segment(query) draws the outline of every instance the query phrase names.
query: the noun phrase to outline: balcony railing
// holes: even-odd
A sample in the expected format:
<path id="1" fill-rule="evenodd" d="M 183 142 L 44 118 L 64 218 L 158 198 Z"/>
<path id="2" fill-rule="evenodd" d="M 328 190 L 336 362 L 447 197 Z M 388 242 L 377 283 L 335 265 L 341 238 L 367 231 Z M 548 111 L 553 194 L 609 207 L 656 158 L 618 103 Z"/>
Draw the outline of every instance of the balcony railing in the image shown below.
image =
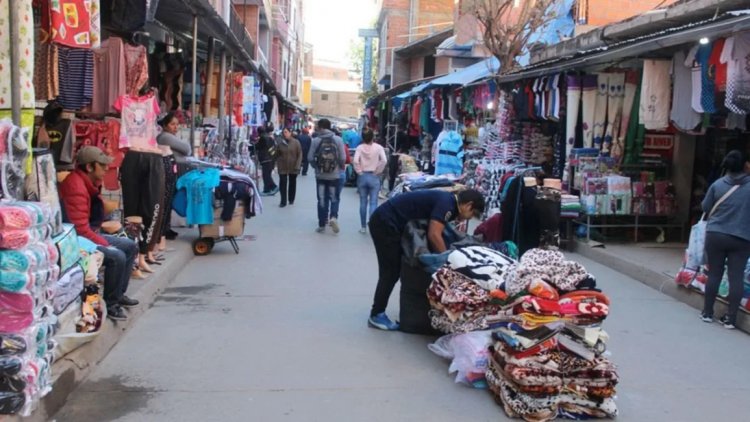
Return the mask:
<path id="1" fill-rule="evenodd" d="M 230 7 L 230 19 L 229 26 L 231 31 L 238 40 L 243 49 L 252 57 L 255 58 L 255 44 L 257 40 L 253 40 L 249 34 L 242 20 L 234 7 Z"/>

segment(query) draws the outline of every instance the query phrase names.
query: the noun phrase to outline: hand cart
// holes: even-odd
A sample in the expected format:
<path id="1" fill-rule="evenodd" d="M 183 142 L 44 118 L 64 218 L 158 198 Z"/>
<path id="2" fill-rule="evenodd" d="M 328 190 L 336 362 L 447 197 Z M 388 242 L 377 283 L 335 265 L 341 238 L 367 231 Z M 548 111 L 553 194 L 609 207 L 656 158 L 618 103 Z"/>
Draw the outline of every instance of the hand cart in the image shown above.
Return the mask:
<path id="1" fill-rule="evenodd" d="M 212 251 L 216 243 L 228 241 L 232 246 L 236 254 L 239 254 L 239 246 L 236 238 L 244 235 L 245 215 L 244 206 L 238 205 L 235 209 L 230 221 L 223 221 L 221 218 L 222 208 L 214 209 L 214 223 L 209 225 L 199 225 L 199 238 L 193 241 L 192 245 L 193 253 L 197 256 L 202 256 L 209 255 Z"/>

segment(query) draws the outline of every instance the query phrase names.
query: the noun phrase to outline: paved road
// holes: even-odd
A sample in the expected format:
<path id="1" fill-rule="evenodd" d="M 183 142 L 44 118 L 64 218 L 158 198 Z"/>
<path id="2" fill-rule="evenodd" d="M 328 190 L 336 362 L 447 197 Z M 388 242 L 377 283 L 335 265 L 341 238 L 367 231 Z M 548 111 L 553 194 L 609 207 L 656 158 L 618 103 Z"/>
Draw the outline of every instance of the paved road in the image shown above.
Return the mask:
<path id="1" fill-rule="evenodd" d="M 316 226 L 313 179 L 302 178 L 297 204 L 278 210 L 278 196 L 267 201 L 265 215 L 250 221 L 247 232 L 257 235 L 257 241 L 241 242 L 241 255 L 235 256 L 228 244 L 218 245 L 213 255 L 194 259 L 114 349 L 56 416 L 56 421 L 374 421 L 499 421 L 507 418 L 486 392 L 454 384 L 446 362 L 427 351 L 428 337 L 382 332 L 366 328 L 365 323 L 375 283 L 376 262 L 369 237 L 358 233 L 357 198 L 352 188 L 345 191 L 342 207 L 342 232 L 338 235 L 313 233 Z M 619 364 L 621 379 L 618 400 L 621 421 L 674 421 L 745 420 L 750 372 L 750 336 L 700 322 L 694 310 L 637 282 L 573 254 L 596 276 L 613 301 L 612 315 L 607 321 L 613 360 Z M 397 295 L 388 310 L 391 315 L 398 316 Z"/>

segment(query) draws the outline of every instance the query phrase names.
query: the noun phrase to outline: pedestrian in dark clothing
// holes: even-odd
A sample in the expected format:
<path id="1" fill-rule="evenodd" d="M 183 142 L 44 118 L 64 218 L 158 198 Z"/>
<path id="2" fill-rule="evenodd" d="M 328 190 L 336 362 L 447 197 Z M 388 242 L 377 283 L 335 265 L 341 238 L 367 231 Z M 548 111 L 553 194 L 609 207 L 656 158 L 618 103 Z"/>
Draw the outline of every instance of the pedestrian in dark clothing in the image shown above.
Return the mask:
<path id="1" fill-rule="evenodd" d="M 401 238 L 408 222 L 414 220 L 429 220 L 427 236 L 430 248 L 435 253 L 441 253 L 448 250 L 442 235 L 446 225 L 452 220 L 468 220 L 474 217 L 479 218 L 484 211 L 485 203 L 483 195 L 478 191 L 471 189 L 456 194 L 438 190 L 421 190 L 400 194 L 380 205 L 371 216 L 369 223 L 369 229 L 375 248 L 378 260 L 379 276 L 368 324 L 371 327 L 390 331 L 399 329 L 398 324 L 391 321 L 385 313 L 390 295 L 400 277 L 402 249 Z"/>
<path id="2" fill-rule="evenodd" d="M 705 247 L 708 265 L 708 281 L 706 285 L 704 303 L 701 319 L 706 322 L 712 322 L 714 303 L 719 290 L 726 265 L 729 285 L 729 302 L 728 313 L 719 320 L 725 328 L 735 329 L 737 314 L 744 291 L 744 272 L 750 256 L 750 157 L 737 149 L 727 155 L 722 164 L 727 174 L 712 184 L 707 192 L 702 204 L 703 211 L 707 216 Z"/>
<path id="3" fill-rule="evenodd" d="M 300 171 L 302 159 L 302 150 L 299 141 L 293 136 L 290 129 L 285 128 L 282 133 L 282 138 L 277 142 L 279 150 L 279 157 L 277 164 L 280 179 L 281 191 L 281 198 L 280 207 L 285 207 L 288 200 L 289 206 L 294 203 L 296 195 L 296 178 Z"/>
<path id="4" fill-rule="evenodd" d="M 269 127 L 259 129 L 259 140 L 257 144 L 258 158 L 261 166 L 263 181 L 263 188 L 262 195 L 267 196 L 273 195 L 279 191 L 278 187 L 274 181 L 272 175 L 275 165 L 275 142 L 273 138 L 273 127 L 271 124 Z"/>
<path id="5" fill-rule="evenodd" d="M 301 146 L 303 155 L 301 167 L 301 175 L 306 176 L 308 171 L 309 165 L 309 161 L 308 156 L 312 143 L 312 139 L 309 135 L 309 132 L 307 128 L 304 128 L 297 138 Z"/>
<path id="6" fill-rule="evenodd" d="M 318 233 L 324 233 L 326 225 L 330 225 L 335 234 L 340 230 L 338 223 L 339 200 L 336 194 L 341 174 L 345 167 L 346 158 L 344 144 L 341 138 L 335 135 L 331 130 L 331 122 L 327 119 L 319 119 L 317 135 L 313 139 L 308 158 L 316 173 L 316 183 L 318 206 Z"/>

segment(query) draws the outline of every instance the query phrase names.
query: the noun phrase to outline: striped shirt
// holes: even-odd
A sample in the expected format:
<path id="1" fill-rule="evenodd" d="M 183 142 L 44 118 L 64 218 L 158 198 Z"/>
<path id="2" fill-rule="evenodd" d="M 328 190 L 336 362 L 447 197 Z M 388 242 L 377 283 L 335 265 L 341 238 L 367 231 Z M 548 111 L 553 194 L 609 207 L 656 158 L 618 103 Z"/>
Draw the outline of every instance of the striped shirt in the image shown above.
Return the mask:
<path id="1" fill-rule="evenodd" d="M 58 100 L 66 110 L 79 110 L 91 103 L 93 95 L 94 55 L 92 50 L 70 48 L 59 46 L 58 49 L 59 59 L 58 63 L 59 75 L 59 95 Z"/>

